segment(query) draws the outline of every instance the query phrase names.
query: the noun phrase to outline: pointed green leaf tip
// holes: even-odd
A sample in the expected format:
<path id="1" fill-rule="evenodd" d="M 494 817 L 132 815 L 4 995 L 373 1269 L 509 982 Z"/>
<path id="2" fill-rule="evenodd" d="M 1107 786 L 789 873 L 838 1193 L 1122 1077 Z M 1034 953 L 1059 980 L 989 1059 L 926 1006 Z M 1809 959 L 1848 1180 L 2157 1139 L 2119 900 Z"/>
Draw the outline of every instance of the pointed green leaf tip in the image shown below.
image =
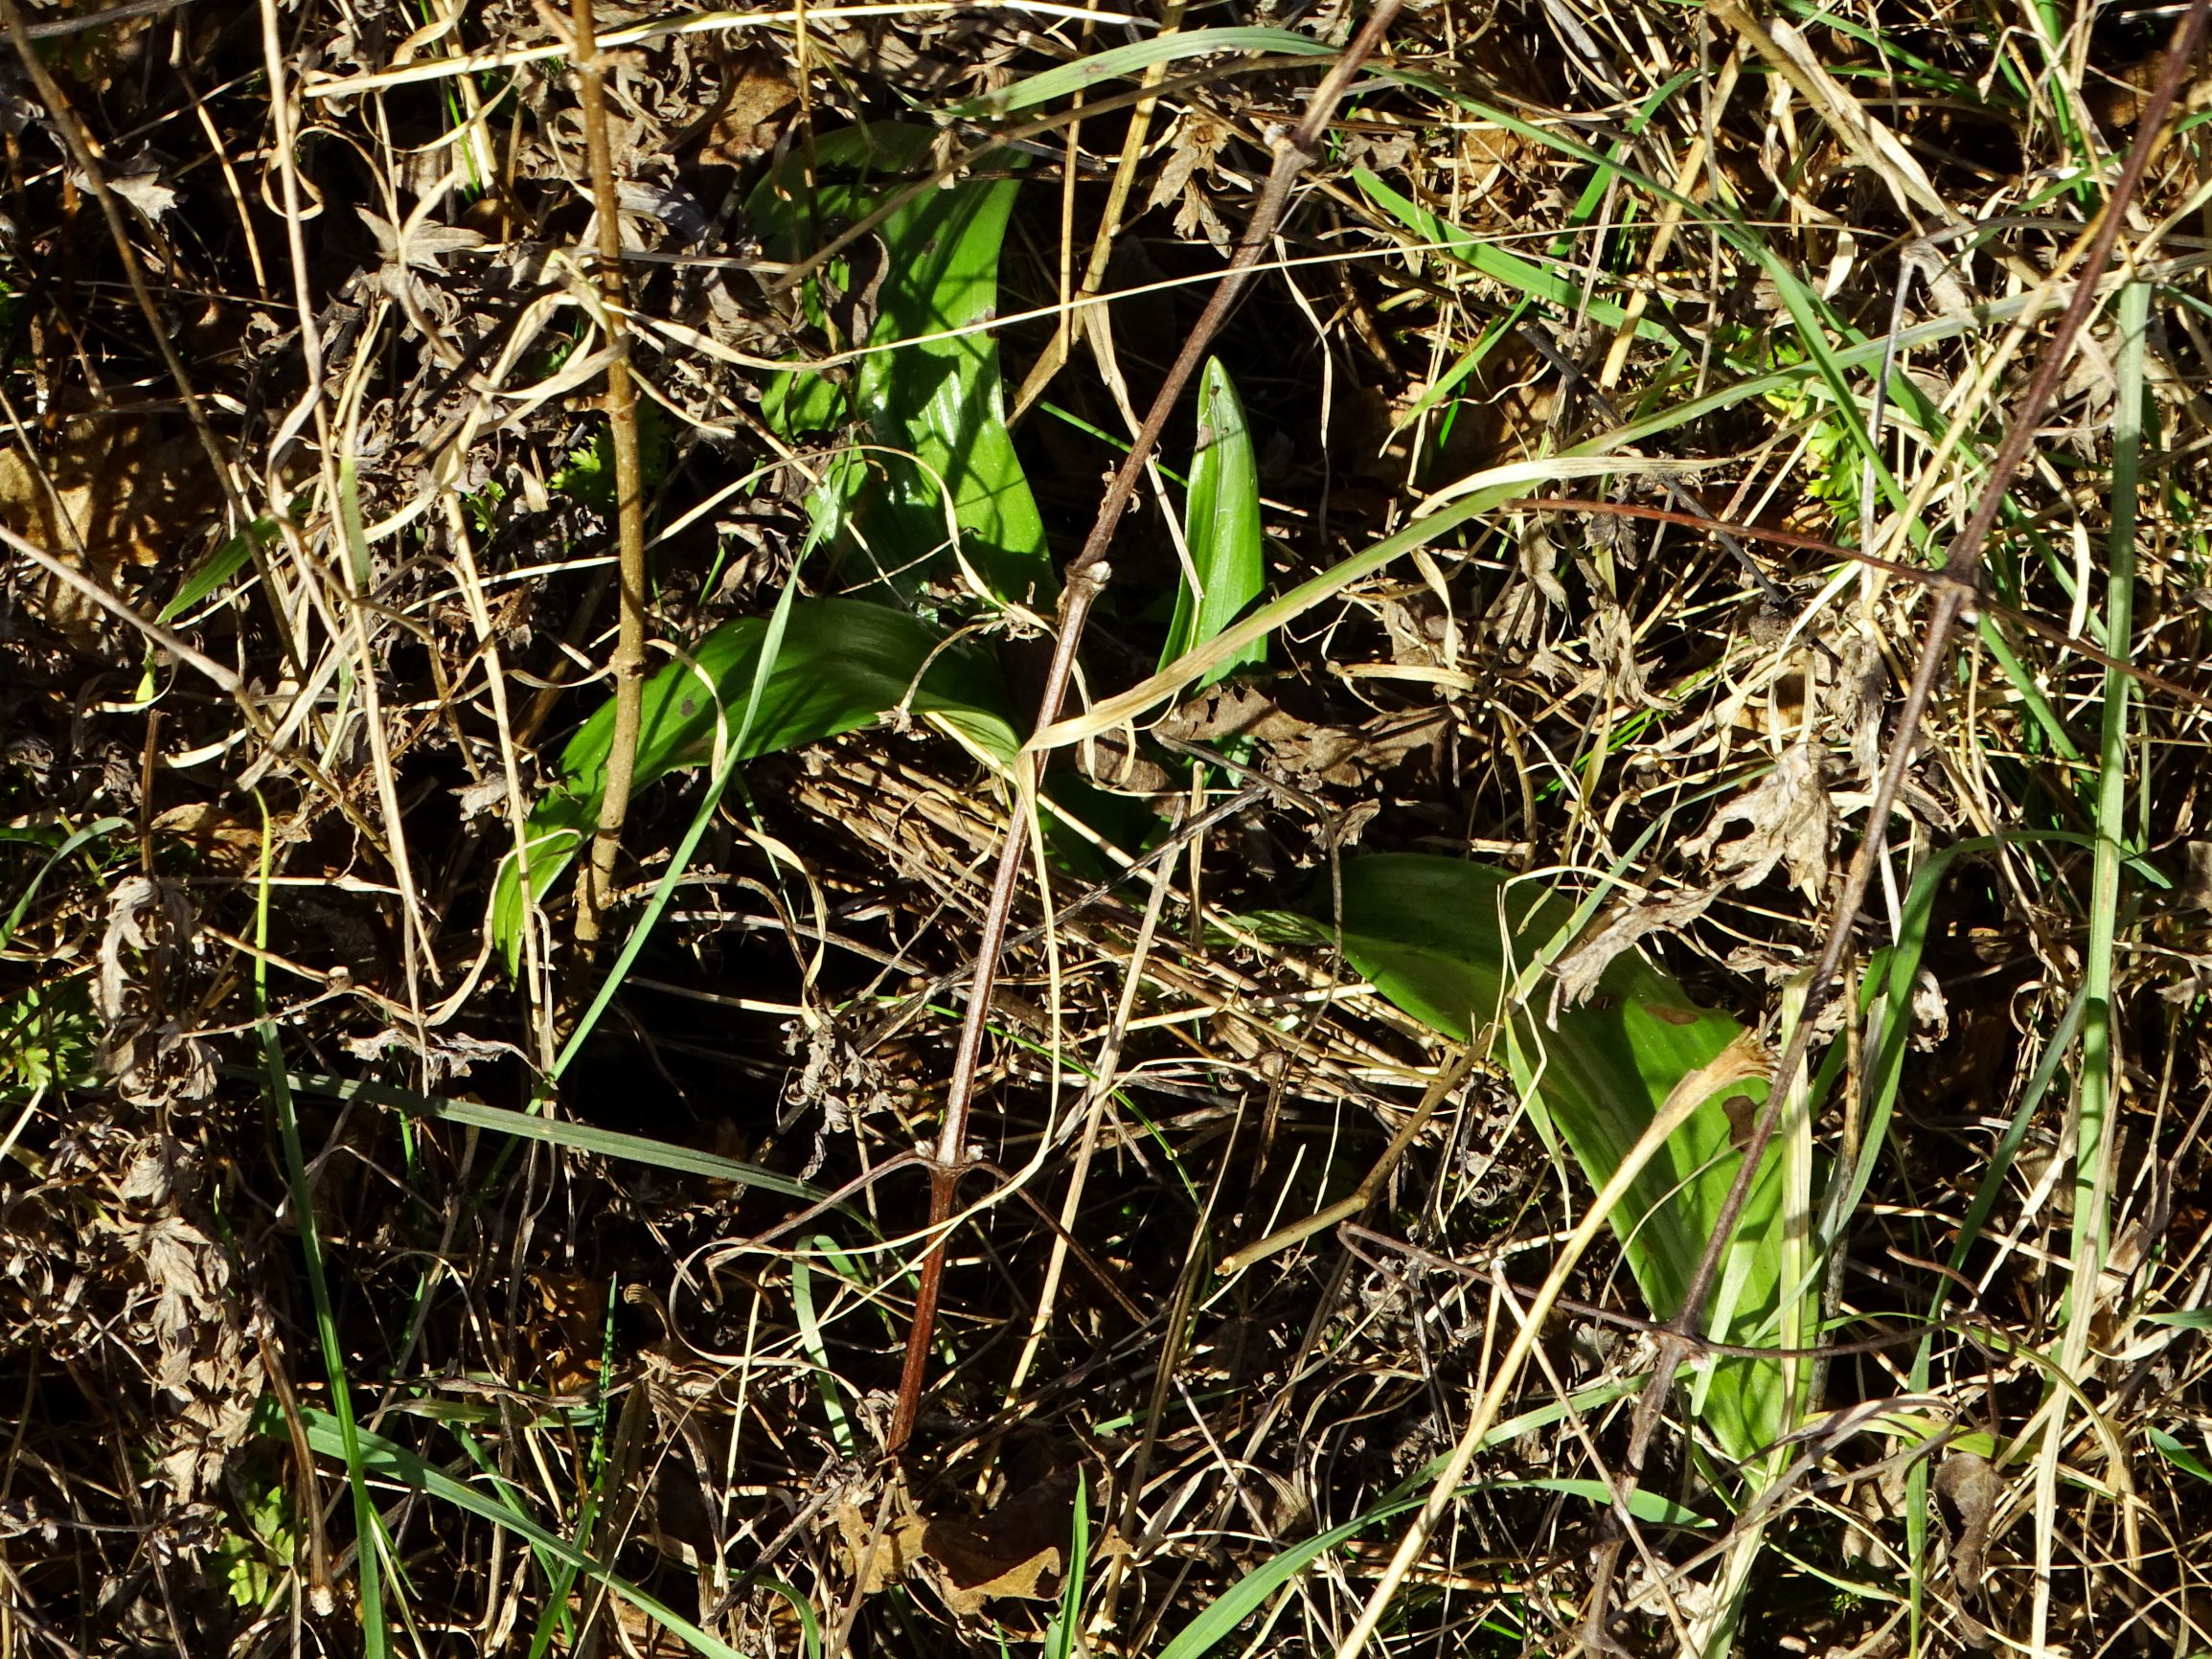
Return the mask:
<path id="1" fill-rule="evenodd" d="M 1185 573 L 1160 667 L 1215 638 L 1259 596 L 1265 583 L 1266 540 L 1262 521 L 1257 467 L 1248 421 L 1233 382 L 1218 359 L 1208 359 L 1203 372 L 1198 400 L 1198 424 L 1185 514 L 1185 544 L 1203 594 L 1194 593 Z M 1266 661 L 1266 642 L 1256 641 L 1243 652 L 1206 673 L 1197 686 L 1212 685 L 1240 667 Z"/>

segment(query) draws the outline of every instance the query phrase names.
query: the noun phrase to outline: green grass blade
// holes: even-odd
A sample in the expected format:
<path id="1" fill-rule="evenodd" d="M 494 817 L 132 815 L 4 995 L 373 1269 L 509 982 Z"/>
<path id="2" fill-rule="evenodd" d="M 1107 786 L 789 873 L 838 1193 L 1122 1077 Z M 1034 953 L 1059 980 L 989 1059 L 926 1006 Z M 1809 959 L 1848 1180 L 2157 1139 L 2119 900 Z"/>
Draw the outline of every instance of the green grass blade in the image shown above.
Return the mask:
<path id="1" fill-rule="evenodd" d="M 1079 1466 L 1073 1505 L 1069 1552 L 1065 1558 L 1062 1593 L 1058 1616 L 1048 1628 L 1043 1645 L 1046 1659 L 1077 1659 L 1081 1634 L 1081 1615 L 1085 1581 L 1089 1542 L 1089 1522 L 1086 1475 Z"/>
<path id="2" fill-rule="evenodd" d="M 1201 1659 L 1309 1565 L 1372 1526 L 1424 1505 L 1429 1498 L 1425 1490 L 1412 1495 L 1389 1498 L 1360 1516 L 1287 1548 L 1244 1576 L 1182 1629 L 1160 1654 L 1158 1659 Z M 1611 1492 L 1603 1481 L 1534 1479 L 1470 1484 L 1454 1493 L 1455 1500 L 1483 1491 L 1548 1490 L 1585 1498 L 1603 1506 L 1611 1504 Z M 1631 1512 L 1647 1524 L 1690 1526 L 1705 1524 L 1696 1513 L 1653 1493 L 1639 1490 L 1629 1498 Z M 1433 1466 L 1413 1477 L 1415 1485 L 1434 1471 Z M 1485 1443 L 1496 1443 L 1499 1434 L 1494 1429 Z"/>
<path id="3" fill-rule="evenodd" d="M 1221 27 L 1179 32 L 1104 50 L 1014 82 L 1005 87 L 954 105 L 944 112 L 948 119 L 970 121 L 1001 117 L 1066 97 L 1110 80 L 1141 73 L 1144 69 L 1197 57 L 1228 52 L 1277 53 L 1290 56 L 1332 57 L 1337 49 L 1326 42 L 1287 30 L 1259 27 Z"/>
<path id="4" fill-rule="evenodd" d="M 2178 1467 L 2202 1481 L 2212 1482 L 2212 1468 L 2191 1452 L 2175 1437 L 2154 1427 L 2147 1430 L 2147 1437 L 2161 1456 Z"/>
<path id="5" fill-rule="evenodd" d="M 1425 242 L 1523 295 L 1550 303 L 1570 317 L 1585 312 L 1601 327 L 1617 328 L 1627 321 L 1627 310 L 1619 303 L 1585 294 L 1584 284 L 1508 251 L 1491 238 L 1475 236 L 1453 225 L 1387 186 L 1371 170 L 1355 169 L 1352 176 L 1365 194 Z M 1646 317 L 1636 325 L 1639 337 L 1665 343 L 1673 338 L 1660 324 Z"/>
<path id="6" fill-rule="evenodd" d="M 189 612 L 223 586 L 251 561 L 257 548 L 267 545 L 277 534 L 276 524 L 270 519 L 257 519 L 242 533 L 227 540 L 194 571 L 156 615 L 156 622 L 167 625 Z"/>
<path id="7" fill-rule="evenodd" d="M 832 1437 L 841 1455 L 849 1458 L 856 1455 L 857 1443 L 849 1416 L 838 1394 L 839 1382 L 829 1359 L 823 1328 L 813 1301 L 811 1268 L 803 1251 L 793 1256 L 790 1261 L 793 1312 L 801 1346 L 812 1364 L 813 1375 Z M 833 1246 L 833 1241 L 819 1238 L 811 1241 L 815 1247 Z"/>
<path id="8" fill-rule="evenodd" d="M 576 1569 L 580 1574 L 627 1602 L 696 1651 L 712 1659 L 743 1659 L 740 1653 L 556 1533 L 519 1511 L 509 1503 L 456 1479 L 407 1449 L 366 1430 L 354 1429 L 351 1437 L 353 1453 L 368 1472 L 455 1507 L 522 1537 L 540 1552 Z M 303 1410 L 310 1447 L 326 1456 L 346 1456 L 349 1442 L 336 1416 L 311 1407 Z"/>
<path id="9" fill-rule="evenodd" d="M 357 1100 L 396 1111 L 566 1148 L 576 1151 L 749 1186 L 808 1201 L 819 1201 L 826 1194 L 810 1185 L 760 1167 L 667 1142 L 582 1124 L 551 1120 L 530 1113 L 419 1093 L 373 1081 L 285 1072 L 282 1079 L 290 1089 L 344 1100 Z"/>
<path id="10" fill-rule="evenodd" d="M 74 831 L 47 856 L 0 923 L 0 947 L 4 947 L 23 920 L 46 877 L 55 868 L 81 847 L 105 835 L 130 829 L 129 821 L 120 817 L 110 816 L 98 819 Z"/>
<path id="11" fill-rule="evenodd" d="M 1257 465 L 1245 412 L 1229 375 L 1218 359 L 1207 359 L 1199 390 L 1197 438 L 1187 494 L 1185 540 L 1203 596 L 1193 592 L 1187 578 L 1179 588 L 1174 618 L 1160 659 L 1160 667 L 1217 636 L 1261 592 L 1265 582 L 1266 539 L 1262 520 Z M 1239 667 L 1266 661 L 1266 643 L 1256 640 L 1236 656 L 1213 669 L 1197 682 L 1198 689 L 1214 683 Z"/>
<path id="12" fill-rule="evenodd" d="M 381 1587 L 381 1522 L 368 1488 L 363 1438 L 353 1412 L 351 1384 L 336 1326 L 299 1125 L 276 1025 L 269 1012 L 266 981 L 268 916 L 273 833 L 263 803 L 256 920 L 256 953 L 253 971 L 256 1023 L 266 1067 L 270 1100 L 278 1121 L 295 1227 L 313 1310 L 327 1385 L 333 1409 L 330 1415 L 337 1454 L 343 1459 L 353 1502 L 356 1534 L 356 1586 L 364 1653 L 371 1659 L 383 1659 L 390 1649 Z"/>

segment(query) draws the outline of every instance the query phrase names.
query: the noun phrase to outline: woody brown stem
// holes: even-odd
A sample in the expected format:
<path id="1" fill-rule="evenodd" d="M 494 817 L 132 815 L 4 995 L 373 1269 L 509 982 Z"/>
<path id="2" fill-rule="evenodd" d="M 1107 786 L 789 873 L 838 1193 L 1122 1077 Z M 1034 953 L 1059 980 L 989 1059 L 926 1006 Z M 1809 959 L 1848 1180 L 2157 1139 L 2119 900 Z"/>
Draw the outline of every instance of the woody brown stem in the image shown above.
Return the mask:
<path id="1" fill-rule="evenodd" d="M 646 671 L 644 501 L 637 429 L 636 398 L 629 363 L 618 196 L 613 173 L 604 92 L 604 64 L 597 49 L 592 0 L 571 0 L 573 45 L 598 230 L 598 279 L 610 354 L 604 401 L 614 463 L 617 506 L 619 609 L 617 642 L 608 662 L 615 698 L 615 718 L 600 812 L 589 856 L 578 875 L 576 939 L 587 947 L 599 940 L 632 791 Z"/>

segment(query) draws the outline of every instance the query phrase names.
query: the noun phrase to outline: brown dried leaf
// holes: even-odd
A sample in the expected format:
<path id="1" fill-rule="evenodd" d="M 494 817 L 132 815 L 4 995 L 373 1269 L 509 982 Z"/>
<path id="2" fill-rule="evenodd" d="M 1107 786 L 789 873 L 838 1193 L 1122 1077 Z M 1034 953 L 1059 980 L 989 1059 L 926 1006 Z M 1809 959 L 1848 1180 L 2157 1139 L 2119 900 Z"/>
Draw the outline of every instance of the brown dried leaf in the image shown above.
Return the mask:
<path id="1" fill-rule="evenodd" d="M 760 155 L 776 145 L 784 124 L 775 118 L 798 102 L 798 91 L 783 63 L 762 51 L 750 50 L 736 54 L 727 66 L 723 92 L 699 156 L 703 162 L 734 167 Z"/>
<path id="2" fill-rule="evenodd" d="M 900 1582 L 921 1555 L 927 1522 L 905 1507 L 905 1496 L 902 1490 L 893 1498 L 894 1514 L 879 1536 L 876 1534 L 873 1517 L 852 1499 L 839 1500 L 832 1512 L 861 1595 L 874 1595 Z"/>
<path id="3" fill-rule="evenodd" d="M 922 1573 L 958 1616 L 974 1616 L 991 1599 L 1053 1600 L 1062 1566 L 1062 1540 L 1070 1534 L 1075 1484 L 1072 1472 L 1062 1472 L 1041 1482 L 979 1517 L 925 1515 L 916 1509 L 901 1483 L 869 1508 L 851 1498 L 836 1503 L 832 1513 L 861 1595 L 875 1594 L 900 1581 L 911 1568 Z M 878 1532 L 877 1514 L 885 1515 Z"/>
<path id="4" fill-rule="evenodd" d="M 2184 845 L 2185 871 L 2175 900 L 2178 907 L 2202 911 L 2212 910 L 2212 841 L 2193 840 Z"/>
<path id="5" fill-rule="evenodd" d="M 1818 759 L 1808 740 L 1788 748 L 1771 772 L 1758 785 L 1722 808 L 1704 833 L 1684 844 L 1693 856 L 1712 858 L 1715 871 L 1737 888 L 1750 887 L 1767 878 L 1778 863 L 1786 864 L 1792 883 L 1816 902 L 1825 879 L 1834 830 L 1830 800 L 1821 779 Z M 1740 819 L 1748 826 L 1746 833 L 1718 847 L 1722 827 Z"/>
<path id="6" fill-rule="evenodd" d="M 1168 739 L 1216 746 L 1228 739 L 1247 739 L 1263 746 L 1281 776 L 1354 788 L 1395 766 L 1413 751 L 1434 745 L 1441 738 L 1448 716 L 1441 709 L 1425 709 L 1377 716 L 1354 728 L 1318 727 L 1281 709 L 1262 693 L 1250 687 L 1223 687 L 1185 704 L 1163 718 L 1156 730 Z"/>
<path id="7" fill-rule="evenodd" d="M 374 236 L 386 264 L 405 268 L 439 269 L 439 261 L 446 254 L 470 251 L 484 245 L 486 238 L 476 230 L 413 218 L 399 227 L 357 205 L 354 211 Z"/>
<path id="8" fill-rule="evenodd" d="M 1717 895 L 1713 890 L 1686 891 L 1670 896 L 1608 907 L 1587 932 L 1557 959 L 1553 969 L 1557 983 L 1557 1006 L 1574 1007 L 1587 998 L 1613 959 L 1654 931 L 1676 931 L 1703 915 Z"/>
<path id="9" fill-rule="evenodd" d="M 941 1520 L 927 1524 L 923 1546 L 937 1574 L 946 1602 L 954 1612 L 968 1617 L 980 1612 L 986 1601 L 995 1598 L 1051 1601 L 1057 1597 L 1063 1550 L 1056 1543 L 1035 1548 L 1004 1538 L 1000 1532 L 955 1520 Z"/>
<path id="10" fill-rule="evenodd" d="M 1936 1489 L 1947 1507 L 1946 1520 L 1956 1520 L 1950 1546 L 1953 1582 L 1970 1597 L 1978 1595 L 1985 1566 L 1993 1515 L 2003 1491 L 2003 1483 L 1988 1460 L 1976 1454 L 1955 1450 L 1945 1457 L 1936 1473 Z"/>
<path id="11" fill-rule="evenodd" d="M 94 1004 L 107 1027 L 103 1064 L 125 1099 L 144 1105 L 171 1100 L 205 1098 L 215 1084 L 212 1056 L 204 1040 L 188 1033 L 149 993 L 148 987 L 172 985 L 185 966 L 197 918 L 182 888 L 173 882 L 132 875 L 117 885 L 100 952 L 100 971 L 94 987 Z"/>
<path id="12" fill-rule="evenodd" d="M 1606 697 L 1614 702 L 1640 703 L 1645 696 L 1645 680 L 1634 655 L 1634 630 L 1626 613 L 1619 604 L 1603 601 L 1586 626 L 1592 656 L 1602 674 Z"/>
<path id="13" fill-rule="evenodd" d="M 1263 693 L 1248 686 L 1220 686 L 1172 710 L 1155 728 L 1165 738 L 1185 742 L 1217 745 L 1229 739 L 1246 738 L 1274 743 L 1301 736 L 1309 729 L 1308 723 L 1283 711 Z"/>
<path id="14" fill-rule="evenodd" d="M 1311 727 L 1296 737 L 1278 740 L 1267 746 L 1284 771 L 1304 779 L 1344 787 L 1357 787 L 1392 768 L 1416 750 L 1435 746 L 1446 731 L 1448 716 L 1440 708 L 1379 716 L 1352 729 Z"/>
<path id="15" fill-rule="evenodd" d="M 1230 136 L 1228 128 L 1201 110 L 1185 114 L 1172 140 L 1170 154 L 1152 187 L 1147 206 L 1157 206 L 1180 198 L 1174 228 L 1186 239 L 1202 231 L 1219 251 L 1226 252 L 1232 232 L 1215 207 L 1199 175 L 1219 171 L 1219 154 Z"/>
<path id="16" fill-rule="evenodd" d="M 1076 1481 L 1073 1470 L 1061 1470 L 997 1504 L 977 1520 L 952 1516 L 929 1522 L 924 1546 L 933 1579 L 954 1613 L 971 1617 L 990 1599 L 1053 1600 L 1063 1566 L 1063 1541 L 1070 1535 Z"/>
<path id="17" fill-rule="evenodd" d="M 197 858 L 216 870 L 237 872 L 258 857 L 262 837 L 261 827 L 213 803 L 186 803 L 162 810 L 153 821 L 152 828 L 157 837 L 171 838 L 190 845 Z"/>
<path id="18" fill-rule="evenodd" d="M 19 444 L 0 448 L 0 523 L 101 584 L 112 588 L 123 567 L 156 565 L 216 503 L 216 489 L 203 454 L 191 436 L 173 434 L 153 419 L 81 415 L 60 422 L 43 455 L 34 461 Z M 56 581 L 40 592 L 45 620 L 80 650 L 96 647 L 102 612 L 74 589 Z"/>

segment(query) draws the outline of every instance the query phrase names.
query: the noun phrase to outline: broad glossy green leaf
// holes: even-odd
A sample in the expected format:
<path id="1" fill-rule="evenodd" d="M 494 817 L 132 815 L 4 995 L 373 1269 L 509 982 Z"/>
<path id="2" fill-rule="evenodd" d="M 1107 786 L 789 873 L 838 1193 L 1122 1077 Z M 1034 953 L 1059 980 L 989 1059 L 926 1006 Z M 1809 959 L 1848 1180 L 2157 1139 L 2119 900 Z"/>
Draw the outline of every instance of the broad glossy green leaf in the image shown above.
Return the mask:
<path id="1" fill-rule="evenodd" d="M 1049 598 L 1057 586 L 1040 518 L 1007 428 L 995 336 L 988 330 L 931 339 L 991 320 L 997 308 L 999 258 L 1017 181 L 972 179 L 919 196 L 891 215 L 877 231 L 883 260 L 864 355 L 851 370 L 849 401 L 831 393 L 817 372 L 799 368 L 778 378 L 764 396 L 764 411 L 787 438 L 833 429 L 851 409 L 865 424 L 866 452 L 851 452 L 825 467 L 815 514 L 848 561 L 910 590 L 923 570 L 946 568 L 947 504 L 967 560 L 1001 597 L 1035 603 Z M 929 161 L 931 129 L 884 123 L 836 133 L 816 147 L 815 170 L 860 170 L 859 181 L 805 184 L 802 158 L 794 155 L 751 196 L 752 214 L 773 257 L 791 260 L 883 201 Z"/>
<path id="2" fill-rule="evenodd" d="M 936 629 L 901 610 L 847 599 L 825 598 L 794 605 L 737 758 L 742 760 L 792 748 L 859 728 L 897 709 L 930 717 L 974 750 L 1004 763 L 1018 747 L 996 668 L 981 651 L 946 645 Z M 712 761 L 718 730 L 736 735 L 756 689 L 756 673 L 768 624 L 747 617 L 719 626 L 649 679 L 645 688 L 633 789 L 642 790 L 675 769 Z M 563 752 L 559 783 L 533 808 L 526 831 L 531 892 L 547 895 L 598 819 L 615 722 L 611 699 L 584 723 Z M 493 928 L 511 973 L 517 963 L 526 899 L 513 858 L 503 866 L 493 898 Z"/>
<path id="3" fill-rule="evenodd" d="M 1720 1057 L 1747 1034 L 1728 1014 L 1697 1007 L 1677 981 L 1631 951 L 1614 959 L 1588 1002 L 1551 1012 L 1545 985 L 1514 1007 L 1511 987 L 1570 923 L 1573 906 L 1545 887 L 1472 862 L 1421 854 L 1385 854 L 1347 861 L 1342 869 L 1344 955 L 1389 1001 L 1458 1041 L 1492 1027 L 1548 1138 L 1569 1149 L 1592 1188 L 1604 1185 L 1680 1081 Z M 1646 1170 L 1611 1221 L 1653 1316 L 1668 1319 L 1679 1309 L 1742 1159 L 1733 1143 L 1730 1109 L 1744 1125 L 1767 1092 L 1764 1081 L 1749 1079 L 1724 1086 L 1699 1109 Z M 1753 1187 L 1724 1272 L 1741 1276 L 1733 1314 L 1714 1336 L 1747 1345 L 1773 1344 L 1780 1294 L 1781 1183 L 1778 1157 L 1769 1156 Z M 1705 1420 L 1723 1450 L 1742 1460 L 1791 1427 L 1776 1360 L 1722 1359 L 1705 1405 Z M 1332 937 L 1327 921 L 1307 921 L 1310 938 Z"/>
<path id="4" fill-rule="evenodd" d="M 1180 586 L 1170 633 L 1159 661 L 1162 668 L 1190 649 L 1213 639 L 1257 597 L 1264 587 L 1266 543 L 1253 443 L 1243 408 L 1228 374 L 1217 359 L 1208 358 L 1201 379 L 1197 440 L 1186 502 L 1185 542 L 1204 596 L 1195 596 L 1186 578 Z M 1236 657 L 1212 669 L 1197 684 L 1200 690 L 1242 666 L 1266 660 L 1265 641 L 1255 641 Z"/>

